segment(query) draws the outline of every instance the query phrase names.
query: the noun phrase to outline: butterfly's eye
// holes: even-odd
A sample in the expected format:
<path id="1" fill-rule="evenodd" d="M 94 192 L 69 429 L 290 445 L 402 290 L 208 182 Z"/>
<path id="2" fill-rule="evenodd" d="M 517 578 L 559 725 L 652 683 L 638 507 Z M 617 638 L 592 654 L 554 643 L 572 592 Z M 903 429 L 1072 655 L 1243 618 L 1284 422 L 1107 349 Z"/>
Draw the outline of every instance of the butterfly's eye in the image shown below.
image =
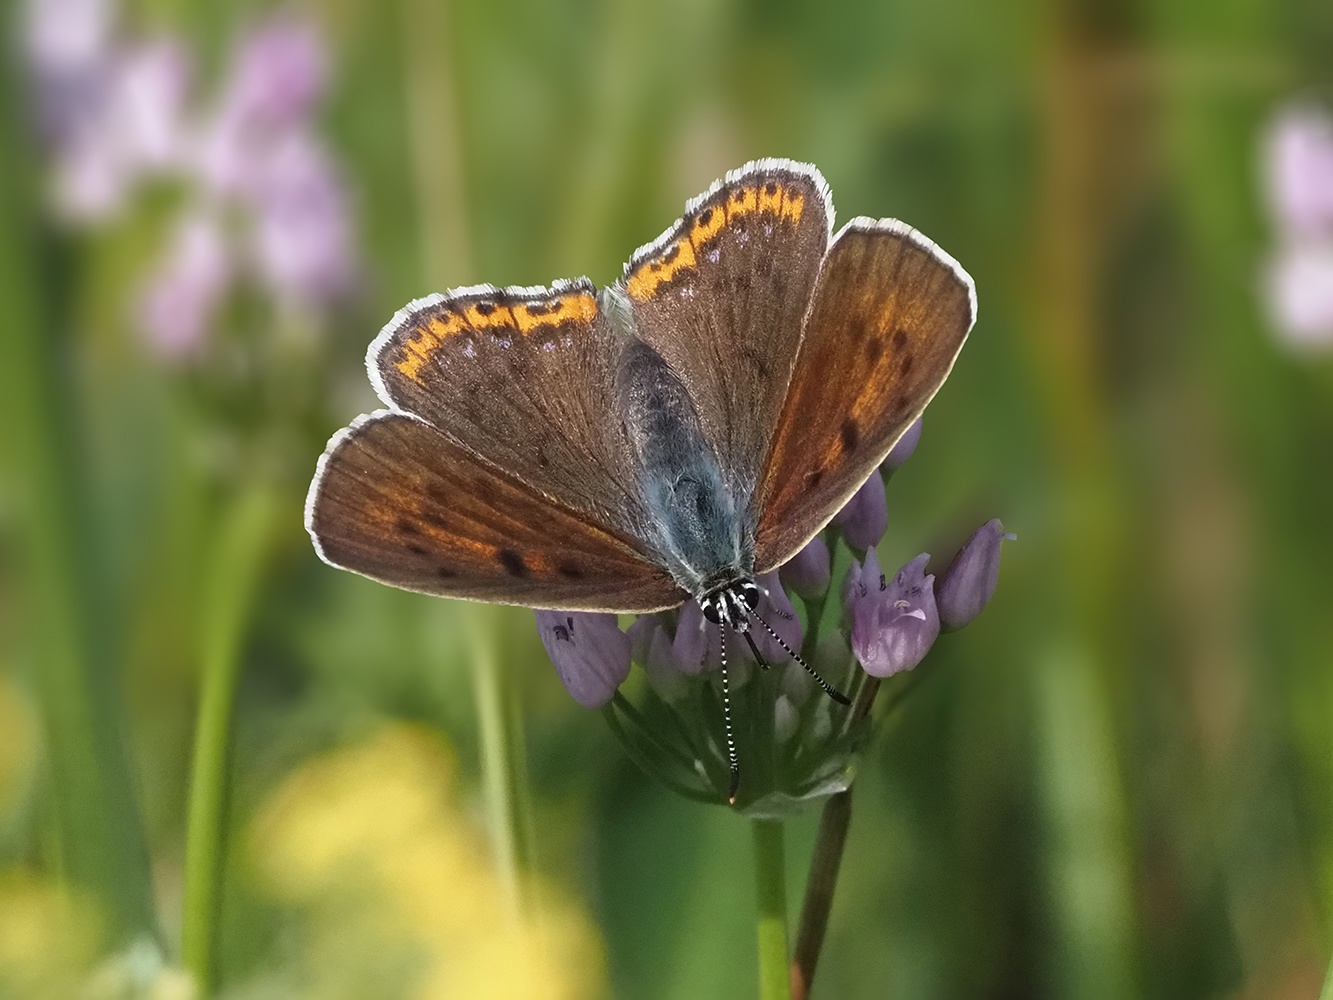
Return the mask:
<path id="1" fill-rule="evenodd" d="M 752 584 L 745 584 L 742 590 L 742 596 L 748 608 L 752 611 L 756 608 L 759 602 L 760 594 L 758 588 Z"/>
<path id="2" fill-rule="evenodd" d="M 721 624 L 721 617 L 719 605 L 715 600 L 708 599 L 701 602 L 700 606 L 704 616 L 707 620 L 715 624 Z"/>

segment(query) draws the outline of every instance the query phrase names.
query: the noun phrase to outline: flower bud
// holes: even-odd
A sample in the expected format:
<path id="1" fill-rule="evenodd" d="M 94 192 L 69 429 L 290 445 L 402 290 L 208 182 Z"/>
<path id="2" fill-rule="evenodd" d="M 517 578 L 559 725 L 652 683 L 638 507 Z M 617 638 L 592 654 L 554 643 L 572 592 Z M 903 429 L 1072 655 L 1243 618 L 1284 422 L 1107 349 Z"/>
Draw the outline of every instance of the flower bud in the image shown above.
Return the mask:
<path id="1" fill-rule="evenodd" d="M 679 670 L 672 652 L 672 641 L 662 617 L 658 615 L 641 615 L 629 628 L 626 634 L 631 639 L 632 660 L 641 664 L 652 688 L 665 702 L 676 703 L 688 694 L 688 678 Z"/>
<path id="2" fill-rule="evenodd" d="M 609 702 L 630 671 L 631 638 L 619 629 L 616 616 L 612 614 L 539 610 L 535 612 L 539 634 L 563 684 L 576 701 L 587 708 L 598 708 Z"/>
<path id="3" fill-rule="evenodd" d="M 936 595 L 940 620 L 944 630 L 951 631 L 962 628 L 978 616 L 992 598 L 998 582 L 1001 544 L 1003 540 L 1014 540 L 1017 536 L 1004 532 L 1000 520 L 992 519 L 974 532 L 941 576 Z"/>
<path id="4" fill-rule="evenodd" d="M 805 599 L 816 598 L 828 589 L 831 570 L 829 549 L 822 538 L 817 535 L 780 569 L 782 584 Z"/>
<path id="5" fill-rule="evenodd" d="M 790 658 L 788 653 L 766 628 L 753 618 L 760 617 L 772 629 L 791 650 L 799 649 L 803 636 L 801 623 L 780 582 L 778 573 L 774 571 L 759 577 L 756 582 L 761 589 L 761 596 L 749 626 L 755 645 L 769 665 L 784 663 Z M 749 646 L 741 643 L 747 651 Z"/>
<path id="6" fill-rule="evenodd" d="M 934 598 L 933 577 L 923 573 L 930 555 L 922 554 L 901 568 L 890 581 L 880 572 L 877 555 L 871 548 L 862 567 L 854 564 L 849 574 L 848 603 L 853 651 L 866 672 L 877 677 L 885 677 L 914 668 L 924 657 L 940 633 L 940 621 Z"/>
<path id="7" fill-rule="evenodd" d="M 913 454 L 919 442 L 922 431 L 922 417 L 919 418 L 908 428 L 895 444 L 886 457 L 881 467 L 889 471 L 894 471 L 903 465 Z"/>
<path id="8" fill-rule="evenodd" d="M 887 529 L 887 505 L 884 481 L 876 469 L 857 492 L 833 518 L 832 523 L 840 528 L 849 545 L 856 549 L 865 550 L 872 548 L 882 539 Z"/>

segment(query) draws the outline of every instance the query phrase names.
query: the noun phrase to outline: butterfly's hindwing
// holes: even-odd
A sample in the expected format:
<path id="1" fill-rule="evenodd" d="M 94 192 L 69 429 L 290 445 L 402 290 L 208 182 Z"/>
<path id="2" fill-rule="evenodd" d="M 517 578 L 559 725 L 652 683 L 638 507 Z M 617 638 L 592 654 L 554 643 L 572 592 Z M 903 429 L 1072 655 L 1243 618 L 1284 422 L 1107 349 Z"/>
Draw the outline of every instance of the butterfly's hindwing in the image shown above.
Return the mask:
<path id="1" fill-rule="evenodd" d="M 841 230 L 829 251 L 811 304 L 799 353 L 759 487 L 756 567 L 760 573 L 783 564 L 823 527 L 885 458 L 894 443 L 919 415 L 946 379 L 976 317 L 973 281 L 955 260 L 924 236 L 898 221 L 856 218 Z"/>
<path id="2" fill-rule="evenodd" d="M 585 515 L 561 507 L 485 463 L 418 417 L 389 410 L 364 416 L 333 438 L 322 459 L 306 503 L 306 526 L 321 557 L 332 564 L 400 588 L 445 596 L 536 607 L 642 613 L 674 606 L 686 598 L 667 573 L 642 551 L 635 539 L 591 522 Z"/>

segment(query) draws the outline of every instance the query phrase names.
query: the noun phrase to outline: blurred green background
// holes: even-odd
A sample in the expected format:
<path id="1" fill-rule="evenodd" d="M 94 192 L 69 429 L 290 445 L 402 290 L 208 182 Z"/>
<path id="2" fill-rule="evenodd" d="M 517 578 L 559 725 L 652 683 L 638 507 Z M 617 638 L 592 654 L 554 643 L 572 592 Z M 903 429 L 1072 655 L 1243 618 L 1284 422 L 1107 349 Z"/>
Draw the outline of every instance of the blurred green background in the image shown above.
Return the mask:
<path id="1" fill-rule="evenodd" d="M 377 328 L 410 297 L 471 282 L 532 284 L 585 273 L 602 285 L 716 176 L 758 155 L 814 161 L 830 181 L 839 215 L 898 216 L 934 238 L 976 278 L 980 319 L 952 376 L 929 410 L 920 449 L 889 487 L 890 527 L 880 557 L 894 567 L 925 549 L 944 555 L 991 515 L 1014 531 L 994 603 L 977 623 L 934 648 L 931 680 L 867 751 L 816 997 L 1315 998 L 1333 935 L 1333 354 L 1289 351 L 1269 326 L 1259 276 L 1272 243 L 1259 156 L 1264 127 L 1283 100 L 1333 86 L 1333 6 L 1312 0 L 852 3 L 338 0 L 283 9 L 318 29 L 328 49 L 327 95 L 314 120 L 350 194 L 358 278 L 352 293 L 319 310 L 276 306 L 255 284 L 240 283 L 210 321 L 207 348 L 184 363 L 155 352 L 137 329 L 133 298 L 190 192 L 178 183 L 148 184 L 113 215 L 90 225 L 62 221 L 48 194 L 54 152 L 36 136 L 33 87 L 9 24 L 0 196 L 0 996 L 186 996 L 180 953 L 190 766 L 205 676 L 238 672 L 217 975 L 226 996 L 741 997 L 755 992 L 749 831 L 739 817 L 676 799 L 635 770 L 598 717 L 562 691 L 525 611 L 485 610 L 393 591 L 319 563 L 302 528 L 302 497 L 327 436 L 375 402 L 361 360 Z M 475 656 L 497 659 L 523 719 L 541 927 L 520 932 L 504 921 L 506 876 L 490 859 Z M 254 3 L 129 0 L 114 15 L 122 37 L 174 33 L 192 54 L 195 95 L 216 93 L 238 33 L 269 9 Z M 791 906 L 796 907 L 818 815 L 788 824 Z"/>

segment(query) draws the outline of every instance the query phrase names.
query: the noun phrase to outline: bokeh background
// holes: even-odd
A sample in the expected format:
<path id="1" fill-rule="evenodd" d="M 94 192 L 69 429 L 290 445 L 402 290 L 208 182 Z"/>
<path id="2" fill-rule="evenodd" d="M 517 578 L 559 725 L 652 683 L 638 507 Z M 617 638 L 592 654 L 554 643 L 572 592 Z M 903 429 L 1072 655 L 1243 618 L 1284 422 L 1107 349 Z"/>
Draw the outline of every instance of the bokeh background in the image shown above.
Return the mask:
<path id="1" fill-rule="evenodd" d="M 562 690 L 524 611 L 479 609 L 392 591 L 319 563 L 301 526 L 303 494 L 327 436 L 375 403 L 361 363 L 367 342 L 397 307 L 426 292 L 480 281 L 532 284 L 585 273 L 601 284 L 725 169 L 765 154 L 815 161 L 829 179 L 840 215 L 898 216 L 923 230 L 968 267 L 978 286 L 981 318 L 950 380 L 928 411 L 919 451 L 890 484 L 886 565 L 953 546 L 991 515 L 1013 531 L 996 600 L 977 623 L 935 646 L 930 679 L 867 751 L 816 997 L 1313 998 L 1333 941 L 1333 431 L 1332 196 L 1333 7 L 1315 0 L 849 3 L 346 0 L 285 6 L 205 0 L 29 0 L 6 9 L 0 199 L 0 997 L 189 996 L 181 945 L 189 782 L 197 726 L 236 734 L 219 849 L 223 867 L 217 982 L 224 996 L 739 997 L 755 991 L 749 830 L 735 815 L 679 800 L 634 769 L 597 716 Z M 498 711 L 521 723 L 532 829 L 524 837 L 539 923 L 516 928 L 505 913 L 515 874 L 496 861 L 481 717 Z M 818 817 L 787 824 L 794 910 Z M 206 681 L 237 690 L 233 716 L 204 712 Z"/>

